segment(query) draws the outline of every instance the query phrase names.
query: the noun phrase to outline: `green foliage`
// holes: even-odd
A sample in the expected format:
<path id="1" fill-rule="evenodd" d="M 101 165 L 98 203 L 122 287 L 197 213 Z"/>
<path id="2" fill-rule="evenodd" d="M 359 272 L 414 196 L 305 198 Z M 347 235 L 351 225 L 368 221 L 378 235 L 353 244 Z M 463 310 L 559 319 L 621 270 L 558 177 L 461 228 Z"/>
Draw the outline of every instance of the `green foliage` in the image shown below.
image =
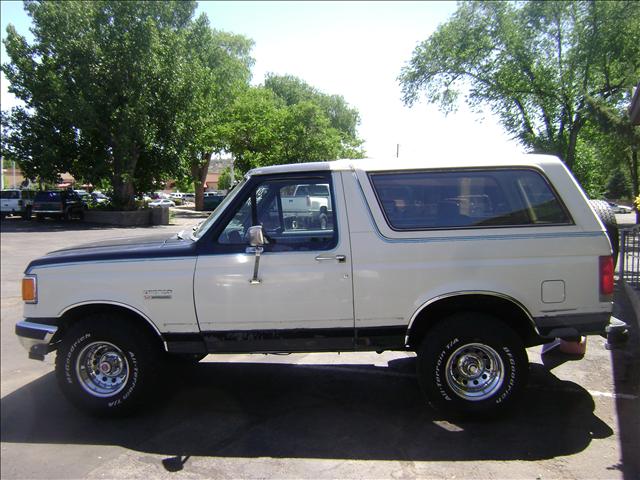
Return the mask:
<path id="1" fill-rule="evenodd" d="M 211 154 L 225 152 L 236 154 L 239 174 L 252 167 L 277 163 L 335 159 L 339 157 L 363 157 L 362 142 L 357 136 L 358 113 L 339 96 L 323 94 L 295 77 L 268 76 L 264 87 L 249 87 L 252 41 L 242 36 L 212 29 L 205 14 L 193 20 L 195 1 L 88 1 L 51 2 L 38 0 L 25 2 L 25 8 L 32 19 L 34 40 L 31 44 L 9 24 L 5 43 L 9 61 L 1 66 L 10 83 L 9 90 L 26 104 L 2 115 L 2 152 L 8 160 L 16 160 L 28 178 L 56 182 L 61 172 L 69 172 L 77 179 L 111 190 L 114 208 L 135 209 L 135 193 L 156 190 L 170 178 L 177 178 L 182 190 L 196 190 L 196 206 L 200 205 Z"/>
<path id="2" fill-rule="evenodd" d="M 289 75 L 279 76 L 272 74 L 268 74 L 265 80 L 264 86 L 275 94 L 277 98 L 283 101 L 289 108 L 304 103 L 313 104 L 319 108 L 315 116 L 325 116 L 334 132 L 328 132 L 329 137 L 338 133 L 340 141 L 340 150 L 335 157 L 324 157 L 325 159 L 344 158 L 364 158 L 364 152 L 361 148 L 363 141 L 357 137 L 357 127 L 360 121 L 359 114 L 357 110 L 349 106 L 342 96 L 336 95 L 328 95 L 321 92 L 300 79 Z"/>
<path id="3" fill-rule="evenodd" d="M 232 182 L 231 167 L 224 167 L 220 173 L 217 184 L 217 188 L 220 190 L 230 190 L 234 182 Z M 235 182 L 239 182 L 242 178 L 242 174 L 237 170 L 234 170 L 235 178 Z"/>
<path id="4" fill-rule="evenodd" d="M 339 158 L 361 158 L 365 155 L 361 148 L 362 142 L 355 133 L 359 119 L 357 111 L 349 106 L 341 97 L 322 94 L 301 80 L 291 76 L 280 77 L 268 75 L 264 86 L 252 87 L 239 96 L 230 111 L 227 129 L 228 151 L 234 154 L 236 168 L 239 174 L 256 167 L 279 164 L 332 160 Z"/>
<path id="5" fill-rule="evenodd" d="M 531 150 L 555 154 L 561 157 L 570 168 L 574 167 L 579 136 L 589 117 L 588 95 L 611 105 L 621 105 L 628 101 L 630 90 L 640 76 L 640 10 L 635 2 L 626 1 L 596 2 L 579 1 L 567 2 L 466 2 L 460 4 L 452 18 L 437 29 L 435 33 L 416 48 L 410 61 L 402 70 L 400 77 L 405 104 L 413 105 L 423 93 L 429 102 L 437 104 L 445 112 L 455 110 L 461 89 L 467 91 L 466 102 L 478 110 L 485 104 L 496 114 L 505 129 Z"/>
<path id="6" fill-rule="evenodd" d="M 114 189 L 114 205 L 127 209 L 136 208 L 133 198 L 136 187 L 144 190 L 154 180 L 174 173 L 180 167 L 173 140 L 180 100 L 180 56 L 184 40 L 180 33 L 190 22 L 195 6 L 195 2 L 55 2 L 25 1 L 25 8 L 32 19 L 33 44 L 29 44 L 11 25 L 7 29 L 6 48 L 10 61 L 1 66 L 10 83 L 9 90 L 26 103 L 26 108 L 14 109 L 8 122 L 11 133 L 7 149 L 29 176 L 49 179 L 56 173 L 68 171 L 75 176 L 95 183 L 108 177 Z"/>
<path id="7" fill-rule="evenodd" d="M 230 110 L 236 97 L 248 88 L 251 67 L 253 63 L 250 53 L 253 42 L 242 36 L 211 29 L 206 15 L 200 15 L 186 32 L 186 60 L 185 77 L 177 138 L 183 143 L 181 149 L 185 155 L 187 170 L 196 193 L 196 208 L 201 211 L 203 204 L 203 194 L 206 177 L 212 153 L 223 151 L 227 145 L 225 125 L 228 121 Z"/>
<path id="8" fill-rule="evenodd" d="M 629 182 L 624 173 L 621 169 L 616 169 L 609 177 L 607 184 L 606 191 L 607 198 L 618 199 L 622 198 L 629 197 L 631 193 L 630 186 Z"/>

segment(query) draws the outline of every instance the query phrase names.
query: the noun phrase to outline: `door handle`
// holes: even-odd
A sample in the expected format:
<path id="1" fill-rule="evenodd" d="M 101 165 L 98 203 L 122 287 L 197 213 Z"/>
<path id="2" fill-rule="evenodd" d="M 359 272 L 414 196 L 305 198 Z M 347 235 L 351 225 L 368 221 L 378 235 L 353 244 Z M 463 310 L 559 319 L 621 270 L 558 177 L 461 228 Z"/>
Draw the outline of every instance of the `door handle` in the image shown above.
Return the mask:
<path id="1" fill-rule="evenodd" d="M 336 261 L 339 263 L 345 263 L 346 261 L 346 256 L 344 255 L 319 255 L 315 257 L 315 260 L 320 262 L 325 261 Z"/>

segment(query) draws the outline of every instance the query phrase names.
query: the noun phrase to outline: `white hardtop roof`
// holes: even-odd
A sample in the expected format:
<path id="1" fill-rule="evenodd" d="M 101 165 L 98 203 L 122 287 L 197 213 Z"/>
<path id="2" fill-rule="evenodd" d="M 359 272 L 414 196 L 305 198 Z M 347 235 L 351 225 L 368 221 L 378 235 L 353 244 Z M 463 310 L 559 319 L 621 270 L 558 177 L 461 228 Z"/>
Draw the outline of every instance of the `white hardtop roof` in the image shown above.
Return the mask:
<path id="1" fill-rule="evenodd" d="M 451 156 L 428 159 L 419 159 L 401 160 L 396 158 L 384 159 L 346 159 L 324 162 L 297 163 L 256 168 L 248 172 L 249 175 L 262 175 L 282 173 L 310 172 L 315 171 L 349 171 L 353 170 L 372 171 L 385 171 L 462 168 L 487 167 L 528 167 L 533 166 L 543 167 L 550 164 L 557 165 L 562 163 L 557 157 L 549 155 L 531 154 L 516 154 L 507 156 L 501 155 L 492 156 L 484 155 L 476 157 L 467 155 L 462 157 Z"/>

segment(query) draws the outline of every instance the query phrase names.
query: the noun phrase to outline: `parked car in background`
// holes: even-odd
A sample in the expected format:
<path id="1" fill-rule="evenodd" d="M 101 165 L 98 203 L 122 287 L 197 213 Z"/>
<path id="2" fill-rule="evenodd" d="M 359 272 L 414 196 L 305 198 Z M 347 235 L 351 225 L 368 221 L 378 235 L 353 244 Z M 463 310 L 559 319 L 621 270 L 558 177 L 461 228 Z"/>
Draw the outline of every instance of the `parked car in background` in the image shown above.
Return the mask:
<path id="1" fill-rule="evenodd" d="M 95 191 L 90 194 L 91 195 L 92 203 L 95 204 L 101 204 L 110 202 L 111 199 L 109 197 L 98 191 Z"/>
<path id="2" fill-rule="evenodd" d="M 631 213 L 633 212 L 633 208 L 628 206 L 616 204 L 616 203 L 609 201 L 607 201 L 613 212 L 617 214 L 626 214 Z"/>
<path id="3" fill-rule="evenodd" d="M 225 195 L 220 194 L 216 192 L 205 192 L 203 203 L 203 211 L 213 211 L 222 201 L 225 197 Z"/>
<path id="4" fill-rule="evenodd" d="M 31 219 L 33 199 L 35 192 L 30 190 L 9 189 L 0 191 L 0 196 L 1 200 L 0 205 L 0 216 L 3 218 L 9 215 L 19 215 L 26 219 Z"/>
<path id="5" fill-rule="evenodd" d="M 195 193 L 185 193 L 184 196 L 183 200 L 186 202 L 196 203 L 195 202 Z"/>
<path id="6" fill-rule="evenodd" d="M 87 205 L 78 193 L 72 190 L 51 190 L 45 191 L 37 192 L 33 202 L 33 213 L 38 221 L 47 217 L 58 218 L 68 220 L 74 217 L 83 218 Z"/>
<path id="7" fill-rule="evenodd" d="M 153 201 L 149 203 L 149 207 L 175 207 L 175 203 L 171 200 L 167 199 L 159 199 Z"/>

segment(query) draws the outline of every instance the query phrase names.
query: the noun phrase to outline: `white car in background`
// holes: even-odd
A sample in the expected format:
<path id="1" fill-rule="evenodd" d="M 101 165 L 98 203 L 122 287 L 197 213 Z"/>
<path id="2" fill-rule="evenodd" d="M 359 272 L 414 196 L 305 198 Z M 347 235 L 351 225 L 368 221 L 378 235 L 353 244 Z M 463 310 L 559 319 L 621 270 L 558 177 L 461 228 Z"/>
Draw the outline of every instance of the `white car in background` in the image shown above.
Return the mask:
<path id="1" fill-rule="evenodd" d="M 611 208 L 612 212 L 616 214 L 628 214 L 633 212 L 633 208 L 628 206 L 616 204 L 616 203 L 609 201 L 607 201 L 607 202 Z"/>
<path id="2" fill-rule="evenodd" d="M 149 203 L 149 207 L 176 207 L 175 203 L 171 200 L 167 199 L 159 199 L 153 201 Z"/>

